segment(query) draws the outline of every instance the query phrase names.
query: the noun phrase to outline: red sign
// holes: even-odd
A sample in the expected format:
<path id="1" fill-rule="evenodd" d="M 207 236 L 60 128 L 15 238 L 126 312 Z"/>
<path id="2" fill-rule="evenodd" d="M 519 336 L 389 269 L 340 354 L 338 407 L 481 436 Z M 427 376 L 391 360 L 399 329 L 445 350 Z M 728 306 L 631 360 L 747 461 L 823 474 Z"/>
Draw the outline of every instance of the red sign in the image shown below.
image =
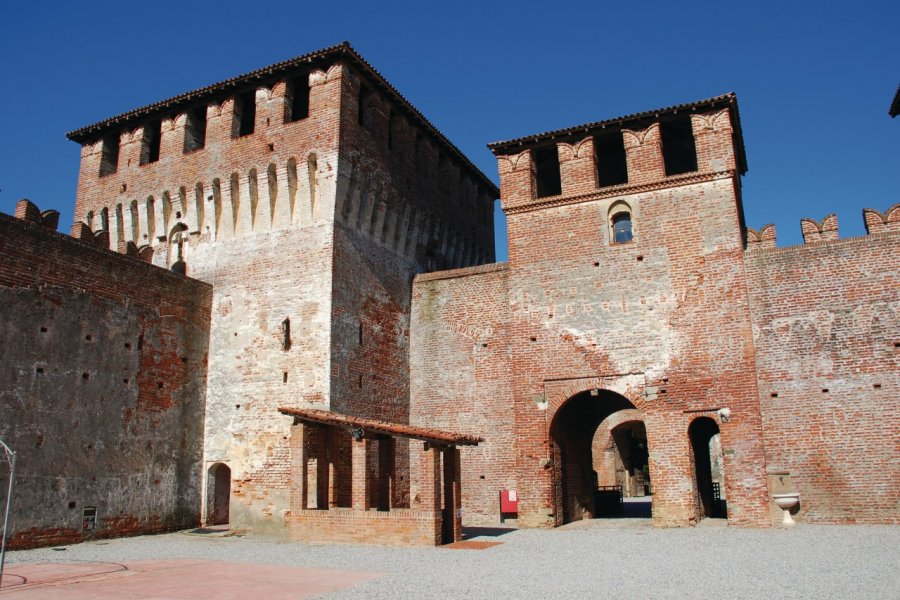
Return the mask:
<path id="1" fill-rule="evenodd" d="M 501 513 L 518 513 L 518 498 L 516 490 L 500 490 L 500 501 Z"/>

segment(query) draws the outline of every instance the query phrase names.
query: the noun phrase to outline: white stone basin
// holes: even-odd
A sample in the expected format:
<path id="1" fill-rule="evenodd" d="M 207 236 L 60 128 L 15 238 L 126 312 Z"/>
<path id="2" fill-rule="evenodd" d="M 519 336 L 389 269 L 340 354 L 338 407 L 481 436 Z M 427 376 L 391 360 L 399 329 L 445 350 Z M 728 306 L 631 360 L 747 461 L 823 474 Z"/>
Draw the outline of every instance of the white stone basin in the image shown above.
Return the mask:
<path id="1" fill-rule="evenodd" d="M 790 510 L 798 504 L 799 500 L 799 493 L 795 492 L 790 493 L 774 494 L 772 496 L 777 506 L 784 511 L 782 525 L 787 526 L 793 526 L 795 523 L 790 514 Z"/>

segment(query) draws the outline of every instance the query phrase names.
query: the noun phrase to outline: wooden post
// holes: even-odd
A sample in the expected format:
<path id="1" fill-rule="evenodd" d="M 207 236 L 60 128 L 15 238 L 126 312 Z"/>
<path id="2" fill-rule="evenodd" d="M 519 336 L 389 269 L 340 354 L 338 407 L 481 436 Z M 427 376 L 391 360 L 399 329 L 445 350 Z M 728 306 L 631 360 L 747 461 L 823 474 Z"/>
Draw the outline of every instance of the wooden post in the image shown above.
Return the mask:
<path id="1" fill-rule="evenodd" d="M 330 498 L 330 448 L 331 428 L 323 426 L 318 428 L 317 433 L 317 479 L 316 488 L 317 508 L 322 509 L 328 509 Z"/>
<path id="2" fill-rule="evenodd" d="M 462 541 L 462 508 L 461 485 L 461 456 L 459 448 L 454 447 L 447 450 L 447 455 L 452 456 L 453 470 L 453 482 L 452 487 L 454 500 L 453 505 L 454 541 Z"/>

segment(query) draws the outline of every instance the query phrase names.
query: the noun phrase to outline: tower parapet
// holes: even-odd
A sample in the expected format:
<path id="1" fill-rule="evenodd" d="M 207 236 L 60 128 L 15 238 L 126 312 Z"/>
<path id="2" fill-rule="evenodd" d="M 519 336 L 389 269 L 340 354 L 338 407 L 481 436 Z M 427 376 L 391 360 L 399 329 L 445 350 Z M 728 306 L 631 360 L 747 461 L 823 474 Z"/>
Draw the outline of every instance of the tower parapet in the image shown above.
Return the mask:
<path id="1" fill-rule="evenodd" d="M 557 205 L 581 201 L 587 196 L 613 196 L 682 184 L 725 174 L 737 175 L 747 172 L 735 94 L 727 94 L 710 99 L 490 144 L 490 148 L 498 158 L 503 208 L 506 212 L 528 210 L 544 205 Z"/>

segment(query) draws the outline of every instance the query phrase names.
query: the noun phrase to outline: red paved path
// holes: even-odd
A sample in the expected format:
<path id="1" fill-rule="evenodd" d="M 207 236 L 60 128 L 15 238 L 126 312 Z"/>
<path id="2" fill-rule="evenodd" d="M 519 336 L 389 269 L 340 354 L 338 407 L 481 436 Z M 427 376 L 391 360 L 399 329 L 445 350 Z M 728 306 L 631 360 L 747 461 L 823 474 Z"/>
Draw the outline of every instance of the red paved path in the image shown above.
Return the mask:
<path id="1" fill-rule="evenodd" d="M 55 563 L 7 564 L 4 570 L 0 599 L 20 600 L 39 599 L 70 600 L 120 600 L 125 599 L 170 600 L 243 600 L 256 597 L 268 600 L 299 599 L 337 590 L 380 577 L 380 573 L 263 565 L 185 559 L 181 560 L 142 561 L 126 563 Z"/>

